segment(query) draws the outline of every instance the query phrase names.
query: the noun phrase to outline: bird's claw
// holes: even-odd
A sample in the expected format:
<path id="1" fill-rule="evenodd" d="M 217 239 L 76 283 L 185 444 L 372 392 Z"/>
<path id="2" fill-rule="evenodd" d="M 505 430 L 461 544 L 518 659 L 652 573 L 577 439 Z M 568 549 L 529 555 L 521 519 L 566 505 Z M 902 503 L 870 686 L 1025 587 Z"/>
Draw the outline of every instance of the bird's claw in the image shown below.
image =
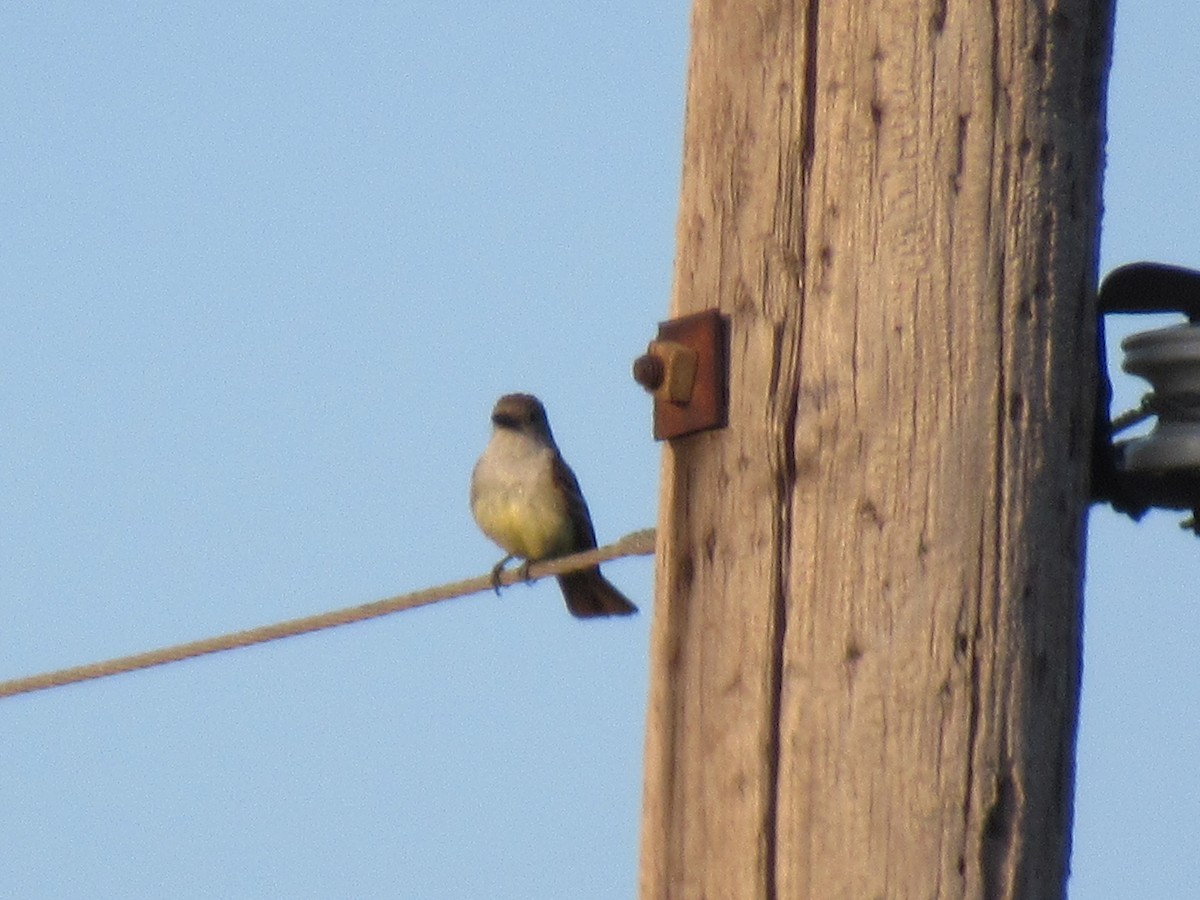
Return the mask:
<path id="1" fill-rule="evenodd" d="M 501 580 L 501 576 L 505 566 L 510 560 L 514 558 L 512 555 L 507 555 L 492 568 L 491 575 L 491 580 L 492 586 L 497 596 L 500 594 Z"/>

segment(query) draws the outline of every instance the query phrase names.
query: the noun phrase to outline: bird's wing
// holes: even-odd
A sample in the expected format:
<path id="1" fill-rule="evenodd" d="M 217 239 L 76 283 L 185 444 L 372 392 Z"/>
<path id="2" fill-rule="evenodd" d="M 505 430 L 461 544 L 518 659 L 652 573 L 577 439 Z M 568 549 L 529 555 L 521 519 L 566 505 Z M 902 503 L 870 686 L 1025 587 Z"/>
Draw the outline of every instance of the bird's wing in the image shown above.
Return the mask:
<path id="1" fill-rule="evenodd" d="M 574 533 L 574 550 L 579 551 L 596 548 L 597 543 L 589 511 L 574 473 L 557 452 L 553 461 L 552 476 L 555 483 L 561 490 L 566 499 L 567 511 Z"/>

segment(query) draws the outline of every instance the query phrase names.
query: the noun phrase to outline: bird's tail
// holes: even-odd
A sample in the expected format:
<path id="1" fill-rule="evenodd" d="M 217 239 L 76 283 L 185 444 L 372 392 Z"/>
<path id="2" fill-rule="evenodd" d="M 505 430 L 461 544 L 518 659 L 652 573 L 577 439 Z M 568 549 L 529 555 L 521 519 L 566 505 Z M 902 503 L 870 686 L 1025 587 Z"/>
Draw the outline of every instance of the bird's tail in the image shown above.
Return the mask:
<path id="1" fill-rule="evenodd" d="M 623 595 L 620 591 L 604 578 L 598 567 L 560 576 L 558 581 L 563 593 L 569 612 L 575 617 L 582 618 L 629 615 L 637 612 L 637 607 Z"/>

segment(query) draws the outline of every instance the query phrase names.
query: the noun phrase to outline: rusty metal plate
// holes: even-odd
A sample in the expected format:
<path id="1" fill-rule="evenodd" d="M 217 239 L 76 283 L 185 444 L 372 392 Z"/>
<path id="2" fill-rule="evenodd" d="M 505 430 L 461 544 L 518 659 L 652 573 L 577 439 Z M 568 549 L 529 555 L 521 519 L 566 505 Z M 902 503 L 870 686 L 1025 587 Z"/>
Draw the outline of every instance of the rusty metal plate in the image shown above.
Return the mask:
<path id="1" fill-rule="evenodd" d="M 726 427 L 728 419 L 727 398 L 728 344 L 726 318 L 716 310 L 708 310 L 659 323 L 657 341 L 675 343 L 689 348 L 696 353 L 695 376 L 690 398 L 683 402 L 668 400 L 664 392 L 656 392 L 654 400 L 653 435 L 656 440 L 674 439 L 706 430 Z"/>

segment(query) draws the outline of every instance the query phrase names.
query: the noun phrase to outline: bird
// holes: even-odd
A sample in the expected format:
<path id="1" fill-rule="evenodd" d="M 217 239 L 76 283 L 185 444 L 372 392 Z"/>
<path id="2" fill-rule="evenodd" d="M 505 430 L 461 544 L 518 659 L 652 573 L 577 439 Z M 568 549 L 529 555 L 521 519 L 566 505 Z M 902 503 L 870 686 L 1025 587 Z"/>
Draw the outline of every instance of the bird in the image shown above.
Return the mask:
<path id="1" fill-rule="evenodd" d="M 471 472 L 470 505 L 474 519 L 483 533 L 508 554 L 493 568 L 493 580 L 497 586 L 501 570 L 513 558 L 523 558 L 526 574 L 530 563 L 597 547 L 592 520 L 577 480 L 555 443 L 543 403 L 531 394 L 513 393 L 500 396 L 491 413 L 492 437 Z M 601 574 L 599 565 L 557 577 L 568 611 L 577 618 L 631 615 L 638 608 Z"/>

